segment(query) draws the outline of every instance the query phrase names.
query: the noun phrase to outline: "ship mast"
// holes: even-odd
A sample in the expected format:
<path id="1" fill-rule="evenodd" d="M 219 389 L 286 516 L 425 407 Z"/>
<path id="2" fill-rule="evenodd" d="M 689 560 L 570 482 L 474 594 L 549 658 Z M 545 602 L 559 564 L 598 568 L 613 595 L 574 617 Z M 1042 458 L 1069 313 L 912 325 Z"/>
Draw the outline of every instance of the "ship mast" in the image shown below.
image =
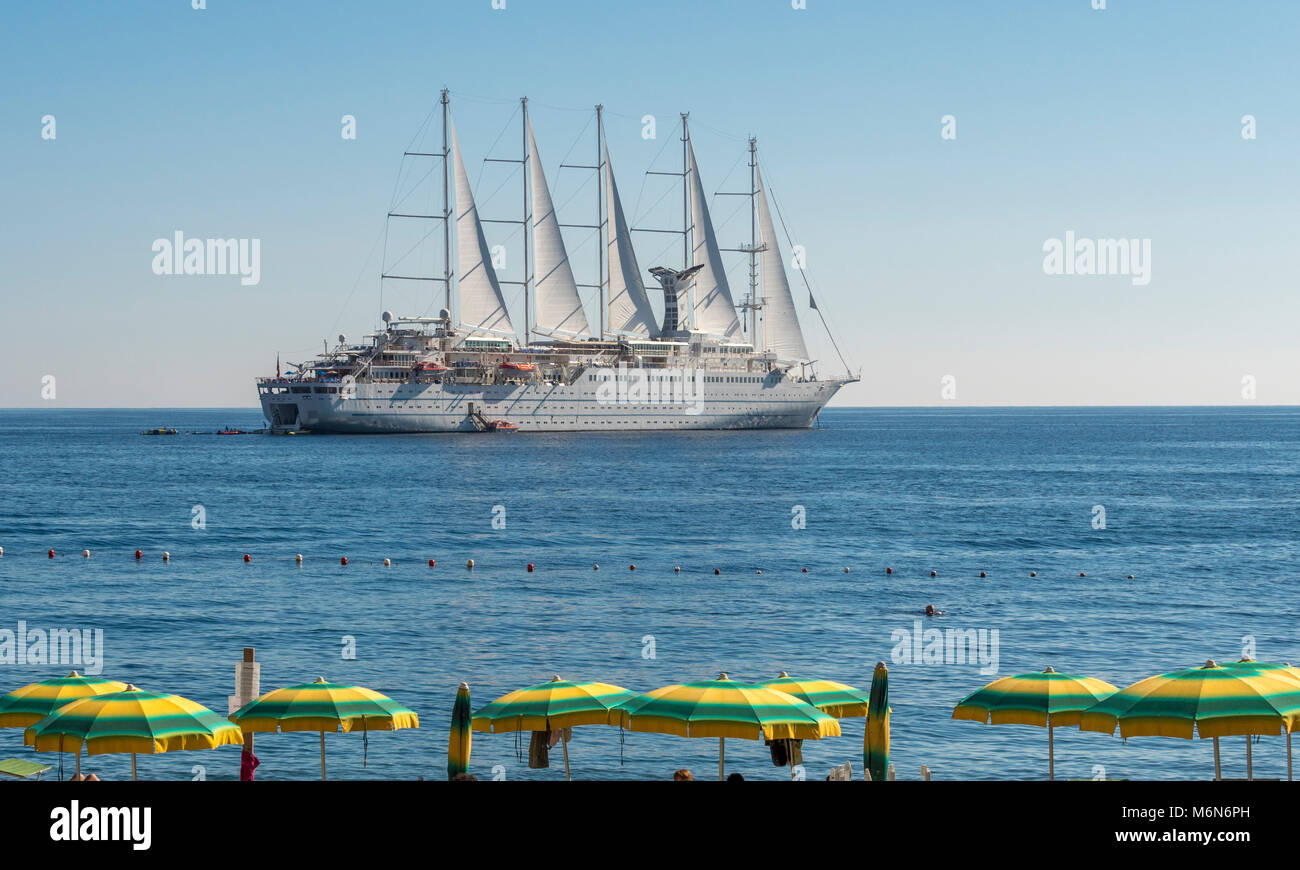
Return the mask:
<path id="1" fill-rule="evenodd" d="M 750 200 L 751 210 L 751 241 L 747 244 L 742 244 L 735 248 L 725 248 L 721 250 L 745 253 L 749 255 L 749 294 L 737 307 L 747 312 L 747 318 L 749 322 L 749 339 L 756 352 L 764 351 L 758 340 L 759 312 L 763 307 L 764 300 L 761 295 L 758 280 L 759 254 L 768 248 L 765 242 L 760 244 L 758 235 L 756 138 L 749 137 L 749 165 L 751 172 L 751 183 L 749 192 L 720 192 L 716 195 L 748 196 Z"/>
<path id="2" fill-rule="evenodd" d="M 450 248 L 451 235 L 450 222 L 452 214 L 449 195 L 450 147 L 448 130 L 449 120 L 449 90 L 444 88 L 441 92 L 442 122 L 442 149 L 438 152 L 421 152 L 403 151 L 403 157 L 428 158 L 440 158 L 443 162 L 443 208 L 441 214 L 424 214 L 387 211 L 387 219 L 442 220 L 444 225 L 444 275 L 440 277 L 413 275 L 388 274 L 385 262 L 381 264 L 381 308 L 383 283 L 385 279 L 394 280 L 444 282 L 444 307 L 451 311 L 453 269 Z"/>
<path id="3" fill-rule="evenodd" d="M 522 159 L 502 158 L 484 158 L 484 162 L 514 163 L 522 165 L 523 209 L 523 220 L 493 219 L 482 219 L 483 223 L 521 224 L 523 240 L 523 281 L 498 281 L 502 284 L 523 285 L 524 319 L 523 335 L 525 347 L 531 342 L 530 295 L 531 276 L 529 268 L 530 239 L 531 235 L 530 192 L 530 160 L 528 111 L 527 106 L 528 98 L 524 97 L 520 99 L 522 120 Z"/>
<path id="4" fill-rule="evenodd" d="M 606 247 L 608 240 L 605 210 L 603 105 L 599 104 L 594 107 L 597 132 L 597 160 L 594 165 L 572 164 L 560 164 L 560 169 L 571 169 L 594 170 L 596 174 L 597 217 L 595 225 L 563 223 L 558 225 L 565 228 L 596 230 L 597 236 L 598 261 L 597 284 L 577 284 L 581 289 L 598 289 L 599 316 L 598 320 L 599 338 L 604 341 L 607 333 L 607 289 L 610 285 Z"/>
<path id="5" fill-rule="evenodd" d="M 450 247 L 451 234 L 450 225 L 451 209 L 450 205 L 449 154 L 448 124 L 449 118 L 449 91 L 445 87 L 441 92 L 442 117 L 443 199 L 444 248 L 444 272 L 445 308 L 450 316 L 452 309 L 451 303 L 452 269 Z"/>

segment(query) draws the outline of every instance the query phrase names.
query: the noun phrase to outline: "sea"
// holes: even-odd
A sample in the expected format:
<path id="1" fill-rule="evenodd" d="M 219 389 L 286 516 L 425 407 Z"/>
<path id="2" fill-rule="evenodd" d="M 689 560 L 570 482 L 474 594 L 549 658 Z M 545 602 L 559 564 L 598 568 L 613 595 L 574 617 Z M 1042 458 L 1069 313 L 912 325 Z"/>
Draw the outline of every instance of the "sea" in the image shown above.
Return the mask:
<path id="1" fill-rule="evenodd" d="M 320 678 L 376 689 L 419 713 L 419 730 L 326 735 L 330 779 L 445 780 L 450 717 L 458 683 L 469 683 L 475 709 L 507 692 L 559 677 L 612 683 L 638 692 L 719 675 L 749 682 L 789 675 L 869 687 L 877 661 L 888 665 L 892 761 L 897 779 L 976 780 L 1046 779 L 1049 736 L 1044 728 L 953 720 L 954 705 L 994 678 L 1052 667 L 1126 686 L 1153 674 L 1243 657 L 1300 663 L 1300 408 L 827 408 L 813 430 L 649 433 L 217 436 L 219 428 L 262 428 L 259 410 L 0 410 L 0 628 L 101 630 L 101 675 L 190 698 L 226 716 L 243 647 L 254 647 L 263 692 Z M 1066 726 L 1054 730 L 1057 779 L 1207 780 L 1213 776 L 1212 740 L 1101 735 Z M 576 727 L 568 750 L 574 780 L 668 780 L 679 767 L 716 777 L 718 740 L 631 732 L 601 725 Z M 548 769 L 529 769 L 526 735 L 474 733 L 470 770 L 481 780 L 559 780 L 565 775 L 557 746 Z M 238 748 L 139 756 L 142 780 L 237 780 Z M 318 735 L 257 734 L 259 780 L 318 779 Z M 864 719 L 847 718 L 840 737 L 805 742 L 795 778 L 821 780 L 846 761 L 861 776 Z M 727 740 L 726 769 L 752 779 L 791 779 L 760 740 Z M 69 672 L 75 663 L 16 663 L 0 663 L 0 692 Z M 1265 735 L 1251 745 L 1255 777 L 1286 778 L 1285 738 Z M 975 631 L 978 654 L 914 654 L 930 630 Z M 58 753 L 33 753 L 17 728 L 0 730 L 0 755 L 60 765 Z M 1248 737 L 1221 740 L 1224 777 L 1245 777 Z M 130 756 L 96 755 L 81 763 L 104 779 L 130 778 Z M 178 435 L 142 436 L 151 427 L 176 427 Z"/>

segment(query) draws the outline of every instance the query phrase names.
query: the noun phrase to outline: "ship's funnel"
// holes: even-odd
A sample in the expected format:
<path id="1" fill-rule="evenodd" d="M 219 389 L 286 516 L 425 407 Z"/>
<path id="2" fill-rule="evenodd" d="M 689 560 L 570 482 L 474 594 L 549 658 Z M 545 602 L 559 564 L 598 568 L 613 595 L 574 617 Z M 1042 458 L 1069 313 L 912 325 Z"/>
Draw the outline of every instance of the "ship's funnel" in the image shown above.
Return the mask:
<path id="1" fill-rule="evenodd" d="M 681 271 L 676 271 L 670 268 L 661 266 L 654 267 L 649 270 L 653 277 L 660 282 L 664 295 L 664 313 L 662 332 L 666 334 L 678 332 L 683 328 L 679 321 L 679 312 L 688 308 L 689 304 L 687 293 L 691 279 L 704 265 L 698 264 Z"/>

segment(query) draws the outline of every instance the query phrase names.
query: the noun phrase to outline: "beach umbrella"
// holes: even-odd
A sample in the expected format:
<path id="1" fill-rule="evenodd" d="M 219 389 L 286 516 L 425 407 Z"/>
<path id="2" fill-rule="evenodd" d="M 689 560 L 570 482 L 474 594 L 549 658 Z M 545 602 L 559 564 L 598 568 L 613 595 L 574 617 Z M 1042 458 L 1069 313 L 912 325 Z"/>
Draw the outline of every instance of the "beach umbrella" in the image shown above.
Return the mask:
<path id="1" fill-rule="evenodd" d="M 471 714 L 470 691 L 467 683 L 463 682 L 459 685 L 453 707 L 449 738 L 447 771 L 449 781 L 459 774 L 467 772 L 471 750 Z"/>
<path id="2" fill-rule="evenodd" d="M 1252 658 L 1246 657 L 1234 662 L 1223 663 L 1226 668 L 1246 668 L 1266 672 L 1270 674 L 1300 681 L 1300 671 L 1288 663 L 1281 663 L 1259 662 Z M 1292 734 L 1293 728 L 1287 728 L 1286 733 L 1287 755 L 1287 781 L 1293 780 L 1292 756 Z M 1253 778 L 1253 764 L 1251 738 L 1247 736 L 1247 779 Z"/>
<path id="3" fill-rule="evenodd" d="M 368 747 L 368 731 L 373 730 L 391 731 L 419 727 L 417 714 L 382 694 L 363 687 L 327 682 L 322 676 L 313 682 L 274 690 L 243 706 L 229 717 L 244 732 L 319 732 L 320 738 L 321 780 L 326 778 L 325 749 L 325 731 L 348 733 L 361 729 L 364 736 L 363 744 Z"/>
<path id="4" fill-rule="evenodd" d="M 1049 740 L 1049 780 L 1054 780 L 1054 746 L 1053 729 L 1059 726 L 1078 725 L 1082 711 L 1117 692 L 1117 687 L 1099 679 L 1073 674 L 1059 673 L 1049 666 L 1042 672 L 1009 676 L 994 681 L 963 699 L 954 710 L 952 718 L 997 724 L 1029 724 L 1047 728 Z"/>
<path id="5" fill-rule="evenodd" d="M 126 689 L 127 684 L 113 680 L 82 676 L 74 670 L 68 676 L 36 682 L 15 690 L 0 698 L 0 727 L 28 727 L 43 719 L 60 706 L 82 698 L 122 691 Z"/>
<path id="6" fill-rule="evenodd" d="M 628 700 L 611 713 L 610 722 L 632 731 L 662 733 L 688 737 L 717 737 L 719 741 L 719 781 L 725 777 L 725 738 L 730 737 L 745 739 L 815 739 L 840 735 L 840 725 L 834 717 L 786 693 L 758 684 L 733 681 L 725 672 L 714 680 L 666 686 Z"/>
<path id="7" fill-rule="evenodd" d="M 1165 673 L 1141 680 L 1084 711 L 1080 719 L 1081 730 L 1113 733 L 1118 725 L 1122 737 L 1143 736 L 1168 736 L 1189 739 L 1195 734 L 1214 739 L 1215 779 L 1221 779 L 1219 737 L 1238 735 L 1269 734 L 1293 730 L 1300 721 L 1300 682 L 1290 676 L 1250 667 L 1224 667 L 1209 659 L 1204 666 Z"/>
<path id="8" fill-rule="evenodd" d="M 890 718 L 891 712 L 888 701 L 888 670 L 883 660 L 875 666 L 869 698 L 869 706 L 864 737 L 864 750 L 863 754 L 864 768 L 873 781 L 885 781 L 888 776 L 890 749 Z"/>
<path id="9" fill-rule="evenodd" d="M 619 686 L 597 682 L 573 682 L 562 680 L 557 674 L 548 682 L 510 692 L 473 713 L 472 730 L 489 733 L 560 730 L 582 725 L 597 724 L 610 724 L 611 711 L 621 703 L 635 697 L 635 693 Z M 571 779 L 566 739 L 562 740 L 564 756 L 566 779 Z"/>
<path id="10" fill-rule="evenodd" d="M 828 680 L 802 680 L 791 677 L 783 670 L 777 679 L 758 682 L 763 686 L 781 691 L 815 707 L 836 718 L 865 717 L 868 712 L 870 693 L 845 684 Z"/>
<path id="11" fill-rule="evenodd" d="M 87 754 L 130 753 L 132 757 L 132 780 L 137 779 L 136 755 L 183 750 L 211 749 L 225 745 L 242 745 L 243 739 L 239 729 L 206 707 L 181 696 L 145 691 L 128 684 L 123 691 L 87 697 L 65 704 L 24 731 L 24 742 L 38 751 L 76 752 L 79 760 L 81 747 L 85 745 Z"/>

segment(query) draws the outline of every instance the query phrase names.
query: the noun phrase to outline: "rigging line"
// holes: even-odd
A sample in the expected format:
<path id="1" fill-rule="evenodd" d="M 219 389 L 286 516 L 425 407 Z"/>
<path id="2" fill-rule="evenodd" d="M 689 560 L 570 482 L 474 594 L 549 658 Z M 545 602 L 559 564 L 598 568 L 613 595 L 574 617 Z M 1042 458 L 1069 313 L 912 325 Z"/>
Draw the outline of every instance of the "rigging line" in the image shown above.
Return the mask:
<path id="1" fill-rule="evenodd" d="M 425 175 L 415 181 L 413 185 L 402 195 L 400 200 L 395 201 L 390 205 L 389 212 L 394 211 L 399 208 L 412 196 L 419 192 L 422 184 L 435 171 L 432 167 Z"/>
<path id="2" fill-rule="evenodd" d="M 632 211 L 634 217 L 640 214 L 639 210 L 640 204 L 649 177 L 646 173 L 642 173 L 642 184 Z M 665 137 L 664 141 L 659 150 L 652 159 L 649 166 L 652 170 L 657 163 L 669 144 L 673 141 L 673 137 Z M 639 219 L 634 219 L 633 223 L 637 223 Z"/>
<path id="3" fill-rule="evenodd" d="M 560 160 L 560 164 L 566 163 L 574 150 L 585 135 L 588 129 L 594 121 L 594 111 L 592 115 L 570 145 L 568 150 Z"/>
<path id="4" fill-rule="evenodd" d="M 392 261 L 391 263 L 386 260 L 386 265 L 385 272 L 389 266 L 395 268 L 403 263 L 416 249 L 421 247 L 434 233 L 441 229 L 436 227 L 427 232 L 421 237 L 399 257 Z"/>
<path id="5" fill-rule="evenodd" d="M 819 303 L 815 308 L 826 332 L 841 362 L 845 366 L 846 372 L 851 373 L 851 369 L 844 357 L 822 311 L 822 307 Z M 793 242 L 783 217 L 778 201 L 770 185 L 764 183 L 764 190 L 776 209 L 778 218 L 789 245 L 793 248 Z M 811 298 L 815 299 L 814 292 L 806 268 L 798 270 Z"/>
<path id="6" fill-rule="evenodd" d="M 377 235 L 365 260 L 355 280 L 347 298 L 340 309 L 331 331 L 337 330 L 340 321 L 369 266 L 374 253 L 379 244 L 381 237 L 386 237 L 387 231 L 387 219 L 385 221 L 383 230 Z"/>
<path id="7" fill-rule="evenodd" d="M 516 116 L 520 114 L 520 109 L 517 105 L 516 109 L 507 120 L 486 153 L 490 157 L 497 145 L 505 134 L 513 124 Z M 483 173 L 486 167 L 487 157 L 480 163 L 479 171 L 474 183 L 473 188 L 477 191 L 480 185 Z"/>
<path id="8" fill-rule="evenodd" d="M 692 119 L 691 123 L 693 127 L 700 127 L 710 132 L 728 139 L 739 141 L 748 141 L 748 137 L 744 136 L 739 136 L 729 133 L 723 131 L 698 121 Z"/>

